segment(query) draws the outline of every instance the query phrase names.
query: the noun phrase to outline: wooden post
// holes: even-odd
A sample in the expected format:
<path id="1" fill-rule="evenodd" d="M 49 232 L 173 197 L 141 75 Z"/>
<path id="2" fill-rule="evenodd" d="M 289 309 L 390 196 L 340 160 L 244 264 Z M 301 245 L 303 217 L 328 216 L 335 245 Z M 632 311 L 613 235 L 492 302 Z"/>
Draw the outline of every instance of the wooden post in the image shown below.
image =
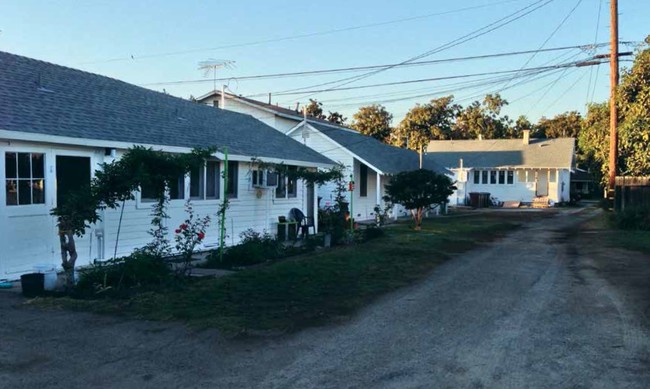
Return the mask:
<path id="1" fill-rule="evenodd" d="M 613 196 L 617 171 L 617 155 L 618 137 L 617 130 L 618 114 L 616 102 L 616 92 L 619 80 L 618 51 L 618 7 L 617 0 L 610 0 L 610 6 L 611 19 L 610 24 L 610 41 L 611 46 L 610 53 L 610 136 L 609 159 L 609 173 L 608 180 L 609 198 Z"/>

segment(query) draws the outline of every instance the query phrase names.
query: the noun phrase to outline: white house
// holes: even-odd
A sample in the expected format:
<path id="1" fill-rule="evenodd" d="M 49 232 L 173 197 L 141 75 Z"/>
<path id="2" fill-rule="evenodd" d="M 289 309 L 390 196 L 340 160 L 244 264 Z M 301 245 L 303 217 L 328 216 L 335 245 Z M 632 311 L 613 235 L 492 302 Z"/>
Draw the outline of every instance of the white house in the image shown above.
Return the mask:
<path id="1" fill-rule="evenodd" d="M 352 201 L 352 213 L 357 220 L 369 220 L 375 218 L 375 206 L 384 204 L 385 186 L 389 181 L 391 176 L 399 172 L 415 170 L 420 167 L 419 156 L 416 152 L 409 150 L 387 145 L 375 139 L 348 128 L 310 117 L 306 118 L 299 112 L 236 95 L 214 91 L 198 98 L 198 101 L 204 104 L 238 112 L 250 114 L 281 132 L 309 147 L 328 158 L 346 167 L 345 175 L 353 178 L 355 185 Z M 317 193 L 321 199 L 320 206 L 325 207 L 333 203 L 333 184 L 322 186 Z M 442 173 L 451 173 L 432 160 L 424 158 L 422 167 Z M 406 215 L 405 210 L 398 206 L 394 210 L 394 215 Z M 349 192 L 345 199 L 350 200 Z"/>
<path id="2" fill-rule="evenodd" d="M 290 208 L 298 208 L 317 218 L 315 188 L 282 177 L 280 188 L 261 187 L 252 182 L 253 157 L 267 162 L 312 168 L 328 168 L 335 164 L 331 160 L 248 115 L 215 109 L 105 77 L 0 51 L 0 179 L 4 184 L 0 199 L 0 278 L 16 278 L 38 263 L 59 264 L 60 258 L 56 222 L 49 212 L 65 197 L 67 191 L 89 181 L 100 164 L 118 158 L 130 147 L 141 145 L 173 153 L 186 153 L 197 147 L 215 146 L 219 149 L 201 170 L 179 178 L 178 183 L 171 183 L 168 227 L 173 231 L 184 219 L 184 202 L 190 198 L 198 215 L 211 215 L 213 220 L 206 234 L 205 246 L 214 247 L 218 242 L 216 215 L 221 200 L 223 184 L 224 148 L 228 149 L 229 183 L 226 191 L 230 201 L 226 224 L 229 245 L 237 242 L 240 232 L 246 229 L 275 231 L 279 215 L 288 215 Z M 102 220 L 89 228 L 85 236 L 77 241 L 78 265 L 127 254 L 149 242 L 151 203 L 144 193 L 136 193 L 136 199 L 125 204 L 121 223 L 121 209 L 104 211 Z"/>
<path id="3" fill-rule="evenodd" d="M 529 139 L 529 131 L 524 131 L 523 139 L 456 140 L 432 141 L 428 145 L 426 158 L 431 159 L 454 172 L 457 189 L 450 199 L 450 205 L 465 204 L 471 192 L 486 192 L 500 201 L 510 201 L 530 203 L 537 198 L 548 199 L 549 202 L 562 202 L 570 200 L 570 177 L 575 165 L 574 138 L 542 139 Z"/>

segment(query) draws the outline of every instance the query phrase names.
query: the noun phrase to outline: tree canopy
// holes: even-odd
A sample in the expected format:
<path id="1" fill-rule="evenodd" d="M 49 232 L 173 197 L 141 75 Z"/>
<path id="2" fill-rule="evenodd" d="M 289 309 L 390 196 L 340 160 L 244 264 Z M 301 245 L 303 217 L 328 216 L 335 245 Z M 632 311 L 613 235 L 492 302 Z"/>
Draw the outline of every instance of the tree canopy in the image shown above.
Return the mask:
<path id="1" fill-rule="evenodd" d="M 411 149 L 416 150 L 420 150 L 426 147 L 431 140 L 443 140 L 457 138 L 453 136 L 455 120 L 460 109 L 459 105 L 453 103 L 453 95 L 435 99 L 424 105 L 417 105 L 410 110 L 395 131 L 396 144 L 400 145 L 405 144 Z"/>
<path id="2" fill-rule="evenodd" d="M 354 114 L 353 119 L 352 128 L 358 131 L 362 134 L 370 136 L 385 143 L 389 143 L 392 129 L 391 126 L 393 115 L 388 112 L 384 106 L 375 104 L 367 106 L 361 107 L 358 112 Z"/>
<path id="3" fill-rule="evenodd" d="M 392 203 L 402 205 L 411 212 L 415 225 L 415 229 L 420 229 L 424 212 L 433 205 L 445 203 L 456 188 L 448 176 L 425 169 L 420 169 L 413 171 L 399 173 L 391 178 L 390 182 L 386 186 L 386 195 L 383 200 Z"/>

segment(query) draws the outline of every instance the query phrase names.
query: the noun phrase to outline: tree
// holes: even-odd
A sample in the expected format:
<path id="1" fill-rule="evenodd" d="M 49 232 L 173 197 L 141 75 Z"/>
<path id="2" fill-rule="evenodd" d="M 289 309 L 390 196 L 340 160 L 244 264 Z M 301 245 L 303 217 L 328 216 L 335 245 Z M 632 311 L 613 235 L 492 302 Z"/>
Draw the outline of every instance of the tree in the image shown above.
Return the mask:
<path id="1" fill-rule="evenodd" d="M 582 125 L 583 118 L 579 112 L 575 111 L 571 111 L 556 115 L 556 116 L 550 119 L 543 117 L 538 122 L 537 127 L 538 133 L 535 135 L 545 138 L 554 138 L 567 137 L 578 138 Z"/>
<path id="2" fill-rule="evenodd" d="M 509 138 L 519 138 L 524 130 L 530 131 L 532 137 L 539 137 L 536 133 L 536 128 L 528 119 L 525 115 L 520 115 L 515 122 L 514 126 L 509 127 L 509 130 L 507 136 Z"/>
<path id="3" fill-rule="evenodd" d="M 309 104 L 305 106 L 305 109 L 307 113 L 307 115 L 316 118 L 316 119 L 325 120 L 327 119 L 323 112 L 322 103 L 317 101 L 313 99 L 309 99 Z"/>
<path id="4" fill-rule="evenodd" d="M 400 204 L 410 211 L 412 215 L 416 230 L 420 230 L 424 212 L 433 205 L 445 203 L 456 188 L 448 176 L 424 169 L 420 169 L 413 171 L 399 173 L 391 178 L 390 182 L 386 186 L 386 192 L 385 201 L 395 204 Z"/>
<path id="5" fill-rule="evenodd" d="M 354 114 L 353 119 L 352 128 L 358 131 L 362 134 L 370 136 L 385 143 L 389 143 L 390 136 L 392 131 L 391 126 L 393 115 L 387 111 L 385 107 L 381 105 L 374 105 L 361 107 L 358 112 Z"/>
<path id="6" fill-rule="evenodd" d="M 475 101 L 461 111 L 458 116 L 456 123 L 456 128 L 457 136 L 466 139 L 475 139 L 481 137 L 487 139 L 499 139 L 507 137 L 510 132 L 511 120 L 506 116 L 501 116 L 501 109 L 509 103 L 498 94 L 487 94 L 482 102 Z"/>
<path id="7" fill-rule="evenodd" d="M 645 48 L 639 51 L 630 69 L 625 69 L 622 73 L 620 86 L 617 92 L 617 101 L 620 116 L 619 137 L 619 157 L 618 164 L 621 175 L 645 176 L 650 175 L 650 46 L 650 34 L 645 40 Z"/>
<path id="8" fill-rule="evenodd" d="M 332 112 L 330 110 L 326 120 L 334 124 L 338 125 L 343 126 L 347 120 L 347 118 L 343 116 L 343 115 L 336 111 Z"/>
<path id="9" fill-rule="evenodd" d="M 453 131 L 455 119 L 461 107 L 453 102 L 453 95 L 431 100 L 429 103 L 422 105 L 417 105 L 410 110 L 395 131 L 396 138 L 395 144 L 402 146 L 405 142 L 408 148 L 415 150 L 420 150 L 426 147 L 431 140 L 442 140 L 454 138 Z"/>
<path id="10" fill-rule="evenodd" d="M 604 185 L 603 179 L 607 176 L 608 163 L 603 163 L 608 160 L 609 146 L 609 104 L 605 101 L 604 103 L 590 104 L 582 123 L 582 128 L 578 137 L 578 146 L 581 151 L 579 163 L 597 176 Z"/>
<path id="11" fill-rule="evenodd" d="M 617 103 L 619 110 L 619 122 L 618 131 L 619 139 L 617 164 L 619 173 L 623 175 L 645 176 L 650 174 L 650 47 L 650 35 L 645 40 L 646 46 L 639 50 L 630 69 L 623 70 L 620 85 L 617 91 Z M 604 180 L 609 175 L 609 102 L 594 104 L 590 106 L 579 137 L 579 145 L 584 154 L 593 158 L 593 165 L 598 166 Z"/>

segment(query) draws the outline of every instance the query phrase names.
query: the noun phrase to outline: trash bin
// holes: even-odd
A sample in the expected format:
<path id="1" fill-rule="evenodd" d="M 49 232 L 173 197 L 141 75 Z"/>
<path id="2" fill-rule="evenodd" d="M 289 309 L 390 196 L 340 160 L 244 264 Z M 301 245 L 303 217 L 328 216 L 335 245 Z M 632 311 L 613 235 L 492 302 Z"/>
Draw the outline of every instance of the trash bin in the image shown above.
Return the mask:
<path id="1" fill-rule="evenodd" d="M 490 193 L 486 192 L 471 192 L 470 194 L 469 192 L 470 201 L 470 205 L 475 208 L 486 208 L 490 206 Z"/>
<path id="2" fill-rule="evenodd" d="M 486 192 L 480 192 L 479 194 L 478 203 L 478 207 L 481 208 L 486 208 L 490 206 L 490 193 Z"/>
<path id="3" fill-rule="evenodd" d="M 469 194 L 470 202 L 470 206 L 475 207 L 473 208 L 478 208 L 479 204 L 478 201 L 479 197 L 479 193 L 477 192 L 470 192 Z"/>
<path id="4" fill-rule="evenodd" d="M 40 273 L 29 273 L 21 276 L 21 280 L 22 292 L 25 297 L 35 297 L 43 295 L 44 289 L 44 274 Z"/>
<path id="5" fill-rule="evenodd" d="M 44 290 L 53 291 L 56 287 L 57 279 L 57 275 L 56 270 L 54 265 L 44 263 L 42 264 L 38 264 L 33 267 L 34 273 L 42 273 L 44 276 Z"/>

